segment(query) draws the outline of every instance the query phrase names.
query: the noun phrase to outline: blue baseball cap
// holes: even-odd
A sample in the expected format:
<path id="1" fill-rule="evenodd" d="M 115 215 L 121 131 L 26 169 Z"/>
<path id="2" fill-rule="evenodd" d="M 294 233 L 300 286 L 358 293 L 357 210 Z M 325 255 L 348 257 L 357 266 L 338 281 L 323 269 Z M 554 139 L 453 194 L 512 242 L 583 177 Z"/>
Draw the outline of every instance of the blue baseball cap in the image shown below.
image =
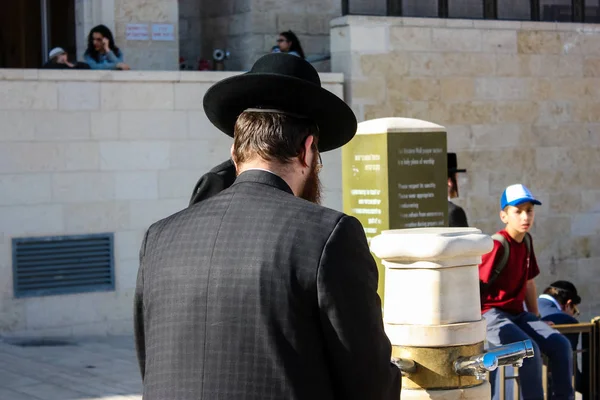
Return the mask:
<path id="1" fill-rule="evenodd" d="M 536 205 L 541 205 L 542 203 L 534 197 L 528 188 L 521 184 L 517 184 L 509 186 L 505 189 L 502 195 L 500 200 L 501 210 L 503 210 L 508 206 L 517 206 L 524 203 L 529 202 Z"/>

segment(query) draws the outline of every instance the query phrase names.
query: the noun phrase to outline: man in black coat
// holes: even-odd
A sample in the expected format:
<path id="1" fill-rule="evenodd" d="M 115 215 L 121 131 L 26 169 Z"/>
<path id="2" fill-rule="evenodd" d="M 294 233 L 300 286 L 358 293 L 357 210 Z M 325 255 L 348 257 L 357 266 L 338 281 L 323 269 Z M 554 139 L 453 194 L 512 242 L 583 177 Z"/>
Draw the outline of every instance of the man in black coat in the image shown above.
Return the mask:
<path id="1" fill-rule="evenodd" d="M 465 211 L 461 207 L 454 204 L 450 199 L 459 197 L 459 193 L 456 175 L 458 173 L 463 173 L 467 170 L 457 168 L 457 158 L 456 153 L 447 153 L 448 186 L 448 205 L 449 227 L 469 227 Z"/>
<path id="2" fill-rule="evenodd" d="M 213 124 L 233 138 L 232 159 L 238 175 L 232 186 L 150 226 L 143 241 L 134 304 L 135 340 L 144 386 L 144 400 L 223 399 L 324 399 L 398 400 L 400 395 L 400 371 L 391 361 L 391 346 L 383 327 L 376 265 L 370 253 L 361 223 L 353 217 L 318 205 L 320 190 L 318 172 L 322 166 L 319 153 L 340 147 L 352 139 L 356 131 L 356 119 L 350 108 L 340 99 L 321 87 L 318 73 L 303 59 L 282 53 L 266 55 L 257 61 L 250 72 L 220 81 L 208 90 L 204 99 L 205 112 Z"/>

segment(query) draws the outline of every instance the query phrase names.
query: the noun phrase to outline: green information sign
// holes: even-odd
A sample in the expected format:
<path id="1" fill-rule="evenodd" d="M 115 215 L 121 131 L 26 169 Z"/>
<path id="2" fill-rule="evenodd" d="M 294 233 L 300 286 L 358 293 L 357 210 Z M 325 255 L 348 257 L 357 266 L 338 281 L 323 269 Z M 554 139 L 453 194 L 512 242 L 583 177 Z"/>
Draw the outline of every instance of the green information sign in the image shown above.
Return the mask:
<path id="1" fill-rule="evenodd" d="M 424 121 L 400 118 L 379 119 L 360 123 L 357 135 L 342 149 L 343 193 L 344 212 L 357 218 L 363 225 L 368 242 L 384 230 L 429 227 L 448 226 L 447 179 L 447 156 L 446 133 L 443 127 Z M 379 295 L 383 300 L 384 282 L 384 271 L 380 260 L 375 257 L 379 270 Z"/>

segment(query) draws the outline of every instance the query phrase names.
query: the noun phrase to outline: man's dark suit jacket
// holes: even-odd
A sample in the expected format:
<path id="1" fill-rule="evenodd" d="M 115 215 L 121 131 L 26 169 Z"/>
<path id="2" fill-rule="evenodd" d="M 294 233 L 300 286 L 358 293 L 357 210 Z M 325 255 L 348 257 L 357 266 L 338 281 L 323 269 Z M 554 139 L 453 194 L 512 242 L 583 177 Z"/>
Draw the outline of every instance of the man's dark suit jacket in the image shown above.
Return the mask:
<path id="1" fill-rule="evenodd" d="M 380 299 L 377 294 L 378 273 L 360 223 L 354 218 L 295 197 L 284 180 L 266 171 L 250 170 L 240 175 L 231 187 L 212 197 L 152 225 L 147 232 L 140 251 L 140 264 L 134 303 L 135 340 L 144 384 L 144 399 L 211 399 L 289 399 L 399 400 L 400 372 L 390 361 L 391 347 L 383 328 Z"/>
<path id="2" fill-rule="evenodd" d="M 467 220 L 466 214 L 464 210 L 450 201 L 448 201 L 448 209 L 449 223 L 449 227 L 469 227 Z"/>

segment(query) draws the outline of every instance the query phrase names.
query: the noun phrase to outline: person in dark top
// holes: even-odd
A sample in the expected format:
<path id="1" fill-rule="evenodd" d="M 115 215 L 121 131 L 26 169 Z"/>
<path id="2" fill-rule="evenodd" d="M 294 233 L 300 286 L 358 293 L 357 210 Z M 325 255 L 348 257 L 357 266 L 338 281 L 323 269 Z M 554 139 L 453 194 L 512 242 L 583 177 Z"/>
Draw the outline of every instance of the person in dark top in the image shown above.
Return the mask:
<path id="1" fill-rule="evenodd" d="M 190 199 L 189 206 L 191 206 L 199 202 L 207 199 L 230 187 L 234 182 L 237 176 L 235 166 L 231 158 L 216 166 L 208 172 L 200 177 L 194 188 Z"/>
<path id="2" fill-rule="evenodd" d="M 448 153 L 447 156 L 448 182 L 448 207 L 449 227 L 469 227 L 466 214 L 461 207 L 454 204 L 450 199 L 459 197 L 459 193 L 456 175 L 458 173 L 465 173 L 467 169 L 457 169 L 457 158 L 456 153 Z"/>
<path id="3" fill-rule="evenodd" d="M 581 299 L 574 284 L 568 281 L 561 280 L 554 282 L 544 290 L 543 294 L 538 297 L 538 309 L 542 320 L 550 322 L 556 325 L 577 324 L 580 322 L 575 318 L 580 314 L 577 306 L 581 303 Z M 575 386 L 578 392 L 586 393 L 588 385 L 587 380 L 583 378 L 588 376 L 580 371 L 578 367 L 575 373 Z M 569 340 L 573 351 L 577 351 L 580 334 L 576 333 L 572 333 L 563 335 Z M 582 367 L 586 368 L 585 363 Z"/>
<path id="4" fill-rule="evenodd" d="M 68 55 L 66 51 L 60 47 L 57 47 L 52 49 L 49 53 L 49 60 L 42 67 L 42 69 L 90 69 L 90 67 L 87 63 L 81 62 L 70 63 L 68 59 Z"/>

